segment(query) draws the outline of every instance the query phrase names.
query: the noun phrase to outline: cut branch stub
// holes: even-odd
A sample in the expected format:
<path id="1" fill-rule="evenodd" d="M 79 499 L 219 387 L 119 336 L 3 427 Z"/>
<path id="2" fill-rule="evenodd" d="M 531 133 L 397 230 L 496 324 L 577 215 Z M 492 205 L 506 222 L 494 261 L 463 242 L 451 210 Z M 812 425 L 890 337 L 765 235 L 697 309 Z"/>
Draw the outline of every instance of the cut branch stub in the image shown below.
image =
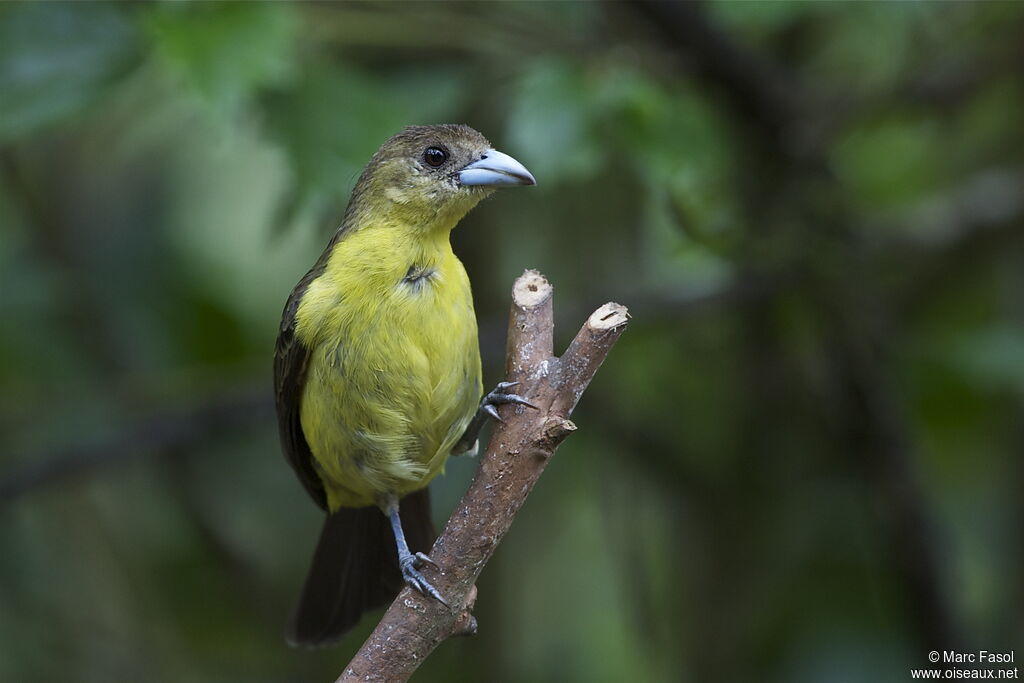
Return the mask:
<path id="1" fill-rule="evenodd" d="M 616 303 L 609 302 L 597 309 L 588 319 L 559 361 L 559 382 L 567 391 L 561 393 L 559 397 L 571 399 L 566 403 L 558 402 L 552 409 L 568 416 L 572 411 L 628 321 L 629 317 L 626 307 Z"/>
<path id="2" fill-rule="evenodd" d="M 476 594 L 474 583 L 509 527 L 560 442 L 577 427 L 569 420 L 572 410 L 629 320 L 625 306 L 607 303 L 592 314 L 561 359 L 553 357 L 553 288 L 540 273 L 528 269 L 513 286 L 506 361 L 506 380 L 520 382 L 515 391 L 528 398 L 537 408 L 515 405 L 501 406 L 502 422 L 497 424 L 475 477 L 429 554 L 445 571 L 423 570 L 451 607 L 404 587 L 338 681 L 406 681 L 438 644 L 448 637 L 475 633 L 476 622 L 471 613 Z"/>
<path id="3" fill-rule="evenodd" d="M 553 288 L 538 271 L 528 270 L 516 280 L 513 289 L 513 304 L 511 308 L 507 345 L 506 380 L 523 382 L 531 379 L 530 375 L 543 366 L 544 362 L 553 357 Z"/>

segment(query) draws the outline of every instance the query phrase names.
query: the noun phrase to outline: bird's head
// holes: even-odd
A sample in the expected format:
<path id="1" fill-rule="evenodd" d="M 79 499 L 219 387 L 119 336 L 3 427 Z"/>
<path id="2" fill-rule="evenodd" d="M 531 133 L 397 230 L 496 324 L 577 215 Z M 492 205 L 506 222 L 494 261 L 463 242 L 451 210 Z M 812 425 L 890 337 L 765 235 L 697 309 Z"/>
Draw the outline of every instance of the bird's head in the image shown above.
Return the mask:
<path id="1" fill-rule="evenodd" d="M 494 149 L 483 135 L 468 126 L 445 124 L 426 126 L 410 126 L 388 139 L 374 155 L 354 189 L 350 211 L 368 211 L 426 229 L 449 229 L 483 198 L 499 187 L 517 185 L 535 185 L 536 181 L 530 172 L 514 158 Z"/>

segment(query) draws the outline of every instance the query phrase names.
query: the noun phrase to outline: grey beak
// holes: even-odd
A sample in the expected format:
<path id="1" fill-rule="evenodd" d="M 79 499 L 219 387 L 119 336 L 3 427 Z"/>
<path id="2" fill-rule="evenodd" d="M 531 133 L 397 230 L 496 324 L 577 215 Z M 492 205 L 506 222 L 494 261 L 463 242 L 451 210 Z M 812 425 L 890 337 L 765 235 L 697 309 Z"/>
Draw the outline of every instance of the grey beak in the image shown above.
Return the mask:
<path id="1" fill-rule="evenodd" d="M 511 156 L 493 149 L 487 149 L 480 160 L 470 163 L 458 172 L 460 184 L 470 186 L 530 185 L 535 185 L 536 181 L 532 174 L 519 162 Z"/>

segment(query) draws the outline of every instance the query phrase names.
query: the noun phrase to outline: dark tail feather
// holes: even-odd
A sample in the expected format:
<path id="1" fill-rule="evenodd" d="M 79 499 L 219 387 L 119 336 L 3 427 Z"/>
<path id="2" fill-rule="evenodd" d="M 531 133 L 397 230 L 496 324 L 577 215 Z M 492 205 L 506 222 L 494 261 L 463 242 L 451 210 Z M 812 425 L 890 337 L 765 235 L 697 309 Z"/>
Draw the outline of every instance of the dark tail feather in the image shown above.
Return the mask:
<path id="1" fill-rule="evenodd" d="M 312 562 L 299 599 L 286 627 L 286 640 L 293 646 L 323 646 L 333 644 L 358 622 L 362 614 L 392 600 L 403 584 L 397 564 L 397 551 L 388 519 L 377 507 L 349 509 L 343 508 L 328 516 L 322 529 Z M 400 514 L 407 541 L 412 551 L 429 552 L 435 538 L 430 512 L 429 491 L 424 489 L 413 493 L 400 501 Z"/>

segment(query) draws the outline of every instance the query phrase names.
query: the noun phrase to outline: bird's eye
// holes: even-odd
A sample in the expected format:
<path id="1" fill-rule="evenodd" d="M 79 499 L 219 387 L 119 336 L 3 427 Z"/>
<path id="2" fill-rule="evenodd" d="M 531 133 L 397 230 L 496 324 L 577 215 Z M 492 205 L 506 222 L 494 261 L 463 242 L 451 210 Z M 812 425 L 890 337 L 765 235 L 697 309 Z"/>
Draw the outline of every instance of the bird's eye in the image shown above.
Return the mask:
<path id="1" fill-rule="evenodd" d="M 439 167 L 447 160 L 448 154 L 444 150 L 437 147 L 430 147 L 425 150 L 424 155 L 424 159 L 427 164 L 432 167 Z"/>

